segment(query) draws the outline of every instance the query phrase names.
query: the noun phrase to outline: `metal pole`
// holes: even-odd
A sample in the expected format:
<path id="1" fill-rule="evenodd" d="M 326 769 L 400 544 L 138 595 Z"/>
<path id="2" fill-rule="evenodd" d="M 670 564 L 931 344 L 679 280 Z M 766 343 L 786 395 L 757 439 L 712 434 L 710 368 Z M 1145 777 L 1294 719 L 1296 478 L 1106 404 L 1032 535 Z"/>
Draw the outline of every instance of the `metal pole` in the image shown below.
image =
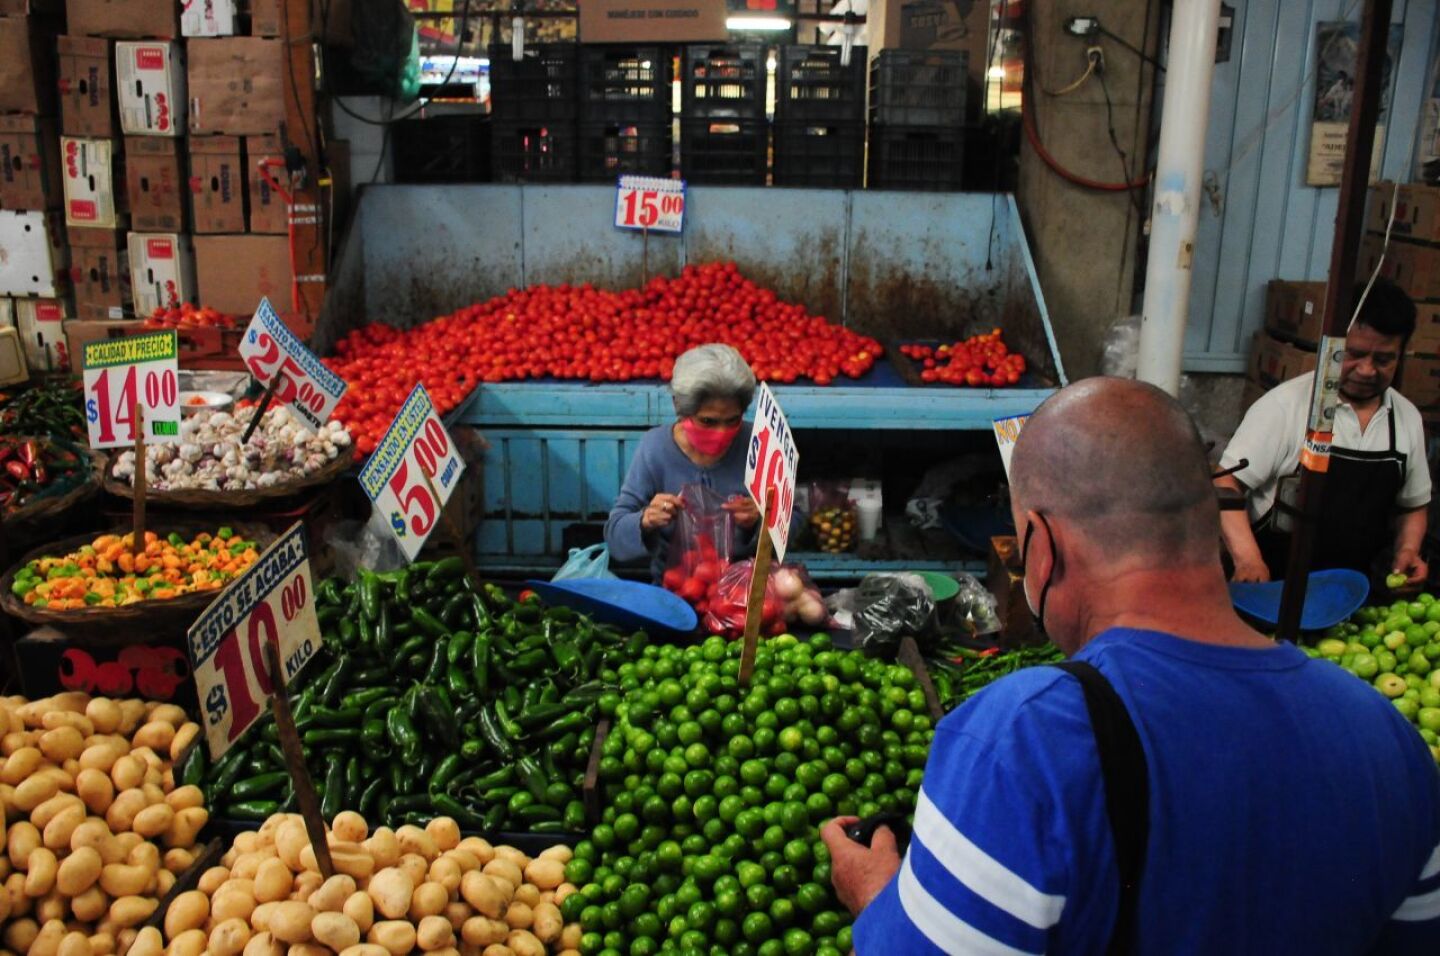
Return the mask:
<path id="1" fill-rule="evenodd" d="M 1178 395 L 1185 328 L 1188 315 L 1195 236 L 1200 205 L 1206 134 L 1218 30 L 1220 0 L 1176 0 L 1173 7 L 1151 222 L 1149 251 L 1146 268 L 1137 377 Z"/>
<path id="2" fill-rule="evenodd" d="M 1319 357 L 1301 461 L 1297 525 L 1293 533 L 1280 611 L 1279 636 L 1292 642 L 1298 638 L 1329 453 L 1338 393 L 1339 366 L 1350 314 L 1372 152 L 1382 86 L 1391 14 L 1391 0 L 1367 0 L 1364 10 L 1356 74 L 1325 300 Z"/>

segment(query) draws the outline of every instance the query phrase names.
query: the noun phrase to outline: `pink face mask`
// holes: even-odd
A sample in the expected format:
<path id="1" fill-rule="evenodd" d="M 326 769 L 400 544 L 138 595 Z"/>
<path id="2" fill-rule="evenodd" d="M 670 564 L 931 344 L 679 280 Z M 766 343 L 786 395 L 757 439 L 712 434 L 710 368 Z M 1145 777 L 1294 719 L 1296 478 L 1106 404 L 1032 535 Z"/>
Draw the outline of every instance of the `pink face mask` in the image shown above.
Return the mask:
<path id="1" fill-rule="evenodd" d="M 740 428 L 740 424 L 727 428 L 705 428 L 690 417 L 681 420 L 681 426 L 690 444 L 700 453 L 709 456 L 719 456 L 726 452 L 738 434 Z"/>

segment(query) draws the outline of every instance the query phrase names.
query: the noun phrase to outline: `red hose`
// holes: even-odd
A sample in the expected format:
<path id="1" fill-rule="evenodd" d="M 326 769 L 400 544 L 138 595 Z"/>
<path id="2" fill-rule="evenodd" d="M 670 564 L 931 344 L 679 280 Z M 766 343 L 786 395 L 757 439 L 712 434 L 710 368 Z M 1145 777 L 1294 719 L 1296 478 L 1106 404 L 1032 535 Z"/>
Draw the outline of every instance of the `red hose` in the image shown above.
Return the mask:
<path id="1" fill-rule="evenodd" d="M 1046 149 L 1040 139 L 1034 123 L 1033 109 L 1028 95 L 1022 97 L 1022 120 L 1027 139 L 1034 151 L 1055 173 L 1073 184 L 1094 190 L 1112 192 L 1125 192 L 1146 186 L 1150 178 L 1148 174 L 1131 183 L 1097 181 L 1074 173 L 1062 166 Z"/>
<path id="2" fill-rule="evenodd" d="M 292 308 L 296 313 L 304 311 L 300 293 L 298 269 L 296 262 L 293 199 L 291 195 L 270 172 L 268 167 L 286 168 L 283 158 L 263 157 L 256 163 L 258 173 L 277 193 L 285 203 L 287 216 L 287 233 L 289 256 L 292 273 Z"/>
<path id="3" fill-rule="evenodd" d="M 1032 98 L 1040 84 L 1036 80 L 1031 45 L 1033 30 L 1029 8 L 1021 3 L 1021 12 L 1024 22 L 1023 58 L 1024 80 L 1021 103 L 1022 124 L 1031 147 L 1050 169 L 1065 180 L 1083 188 L 1109 192 L 1125 192 L 1146 186 L 1150 179 L 1149 173 L 1133 182 L 1103 182 L 1078 175 L 1065 168 L 1043 145 L 1035 125 Z"/>

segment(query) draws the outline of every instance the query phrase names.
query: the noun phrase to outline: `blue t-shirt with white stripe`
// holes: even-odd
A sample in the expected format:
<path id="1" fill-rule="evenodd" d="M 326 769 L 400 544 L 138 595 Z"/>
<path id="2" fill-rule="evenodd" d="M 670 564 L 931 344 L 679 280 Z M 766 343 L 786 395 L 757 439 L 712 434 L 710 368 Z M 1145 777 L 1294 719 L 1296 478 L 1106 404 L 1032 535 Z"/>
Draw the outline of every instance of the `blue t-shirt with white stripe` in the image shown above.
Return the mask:
<path id="1" fill-rule="evenodd" d="M 1327 661 L 1313 661 L 1289 644 L 1261 650 L 1208 645 L 1157 632 L 1114 629 L 1097 636 L 1076 657 L 1097 667 L 1116 688 L 1137 725 L 1149 766 L 1151 828 L 1138 908 L 1138 951 L 1162 954 L 1440 954 L 1440 774 L 1420 736 L 1381 694 Z M 1104 954 L 1118 907 L 1118 879 L 1094 739 L 1078 680 L 1055 668 L 1036 668 L 1002 679 L 939 723 L 915 814 L 913 841 L 897 876 L 861 915 L 853 931 L 856 954 Z"/>

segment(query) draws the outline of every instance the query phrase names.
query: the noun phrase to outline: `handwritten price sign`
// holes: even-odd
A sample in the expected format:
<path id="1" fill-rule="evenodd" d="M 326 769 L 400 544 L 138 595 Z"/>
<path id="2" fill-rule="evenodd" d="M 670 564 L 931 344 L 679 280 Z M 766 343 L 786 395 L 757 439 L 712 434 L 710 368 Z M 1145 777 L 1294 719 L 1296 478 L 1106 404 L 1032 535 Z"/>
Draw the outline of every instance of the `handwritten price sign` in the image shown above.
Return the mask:
<path id="1" fill-rule="evenodd" d="M 221 757 L 256 720 L 275 689 L 265 658 L 265 644 L 276 644 L 287 684 L 294 678 L 322 645 L 314 604 L 311 574 L 302 525 L 297 522 L 240 577 L 230 584 L 187 632 L 188 648 L 212 759 Z"/>
<path id="2" fill-rule="evenodd" d="M 328 369 L 289 329 L 267 300 L 263 299 L 246 331 L 239 348 L 240 356 L 255 379 L 267 387 L 276 380 L 275 398 L 292 410 L 295 415 L 313 431 L 326 422 L 348 387 L 344 381 Z"/>
<path id="3" fill-rule="evenodd" d="M 83 381 L 90 447 L 97 449 L 132 445 L 135 441 L 136 403 L 142 403 L 146 443 L 178 443 L 180 418 L 178 399 L 178 348 L 174 330 L 85 343 L 83 350 Z"/>
<path id="4" fill-rule="evenodd" d="M 774 545 L 777 561 L 784 561 L 794 504 L 796 475 L 798 468 L 798 454 L 788 422 L 770 389 L 762 382 L 757 391 L 756 415 L 751 435 L 749 452 L 746 459 L 745 486 L 764 514 L 766 490 L 771 489 L 775 497 L 768 527 Z"/>
<path id="5" fill-rule="evenodd" d="M 413 561 L 436 524 L 465 468 L 423 385 L 417 384 L 359 475 L 361 485 L 396 537 L 407 559 Z"/>
<path id="6" fill-rule="evenodd" d="M 1002 463 L 1008 478 L 1015 444 L 1022 429 L 1030 416 L 1025 414 L 996 419 L 992 422 Z"/>
<path id="7" fill-rule="evenodd" d="M 684 180 L 628 175 L 621 175 L 618 180 L 615 213 L 615 227 L 627 229 L 677 233 L 682 231 L 686 200 Z"/>

